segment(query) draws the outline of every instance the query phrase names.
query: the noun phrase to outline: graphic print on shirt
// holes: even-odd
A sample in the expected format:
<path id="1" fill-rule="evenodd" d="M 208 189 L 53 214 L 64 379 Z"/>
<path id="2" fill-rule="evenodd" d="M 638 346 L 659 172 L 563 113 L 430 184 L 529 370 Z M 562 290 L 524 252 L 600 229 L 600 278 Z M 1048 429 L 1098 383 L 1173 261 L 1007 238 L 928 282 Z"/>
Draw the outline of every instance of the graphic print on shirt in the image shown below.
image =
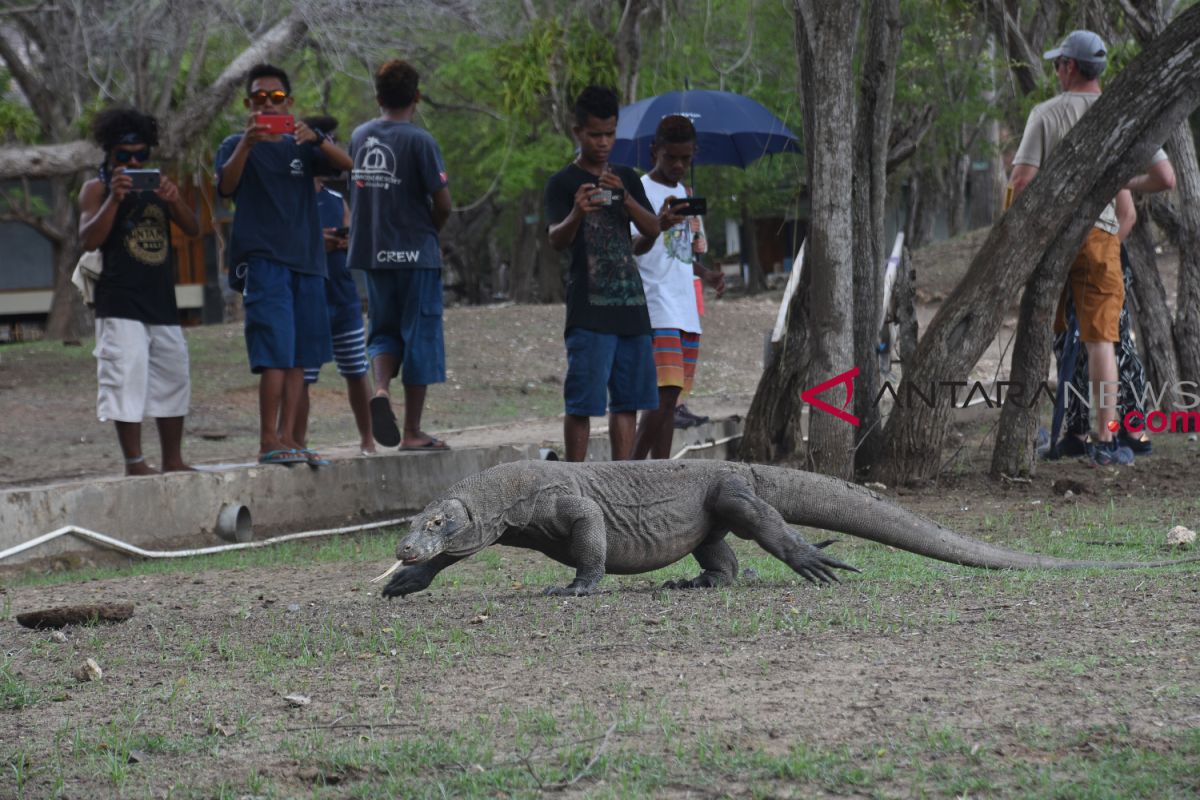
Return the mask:
<path id="1" fill-rule="evenodd" d="M 593 305 L 637 306 L 646 304 L 637 264 L 629 247 L 629 218 L 621 205 L 600 209 L 586 216 L 584 232 L 586 245 L 588 273 L 588 302 Z"/>
<path id="2" fill-rule="evenodd" d="M 136 261 L 151 266 L 160 266 L 166 262 L 169 252 L 168 227 L 165 213 L 157 204 L 149 203 L 144 207 L 136 224 L 132 225 L 125 238 L 125 248 Z"/>
<path id="3" fill-rule="evenodd" d="M 661 234 L 666 252 L 668 257 L 689 265 L 694 262 L 694 254 L 692 245 L 694 237 L 690 220 L 686 220 L 669 229 Z"/>
<path id="4" fill-rule="evenodd" d="M 402 181 L 395 176 L 397 160 L 393 150 L 374 136 L 368 136 L 362 148 L 356 155 L 352 176 L 357 188 L 377 188 L 387 190 L 393 185 L 399 185 Z"/>

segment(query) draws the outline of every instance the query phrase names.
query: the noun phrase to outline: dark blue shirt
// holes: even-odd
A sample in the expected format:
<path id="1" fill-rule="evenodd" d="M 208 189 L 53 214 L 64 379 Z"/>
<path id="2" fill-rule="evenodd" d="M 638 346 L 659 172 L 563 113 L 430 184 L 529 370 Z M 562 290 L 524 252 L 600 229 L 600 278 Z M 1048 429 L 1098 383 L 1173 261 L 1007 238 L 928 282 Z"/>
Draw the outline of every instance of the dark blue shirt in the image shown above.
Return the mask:
<path id="1" fill-rule="evenodd" d="M 448 178 L 440 150 L 431 134 L 411 123 L 376 119 L 359 126 L 352 134 L 349 153 L 354 162 L 350 183 L 351 233 L 349 264 L 352 269 L 439 269 L 442 265 L 438 235 L 432 216 L 432 194 L 447 186 Z"/>
<path id="2" fill-rule="evenodd" d="M 316 195 L 320 229 L 343 227 L 344 217 L 344 201 L 342 195 L 324 186 Z M 327 276 L 331 281 L 336 280 L 348 273 L 347 264 L 347 251 L 343 250 L 326 251 L 322 243 L 327 268 Z"/>
<path id="3" fill-rule="evenodd" d="M 236 205 L 230 245 L 229 263 L 231 268 L 252 258 L 262 258 L 282 264 L 297 272 L 324 276 L 326 272 L 323 241 L 319 224 L 313 177 L 329 172 L 329 164 L 319 149 L 310 144 L 298 145 L 292 136 L 286 134 L 280 142 L 258 142 L 250 151 L 238 186 L 232 195 Z M 221 170 L 243 135 L 235 133 L 223 141 L 216 156 L 215 169 L 219 186 Z"/>

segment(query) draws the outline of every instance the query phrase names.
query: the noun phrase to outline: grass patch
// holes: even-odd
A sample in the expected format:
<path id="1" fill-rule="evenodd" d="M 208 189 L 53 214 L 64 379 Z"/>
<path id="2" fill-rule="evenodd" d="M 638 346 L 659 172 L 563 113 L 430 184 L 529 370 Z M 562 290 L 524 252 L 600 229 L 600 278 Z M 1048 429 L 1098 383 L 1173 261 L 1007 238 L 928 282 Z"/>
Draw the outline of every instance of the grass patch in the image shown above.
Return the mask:
<path id="1" fill-rule="evenodd" d="M 36 704 L 40 699 L 40 693 L 34 689 L 20 676 L 15 671 L 10 657 L 4 656 L 0 662 L 0 710 L 15 710 Z"/>

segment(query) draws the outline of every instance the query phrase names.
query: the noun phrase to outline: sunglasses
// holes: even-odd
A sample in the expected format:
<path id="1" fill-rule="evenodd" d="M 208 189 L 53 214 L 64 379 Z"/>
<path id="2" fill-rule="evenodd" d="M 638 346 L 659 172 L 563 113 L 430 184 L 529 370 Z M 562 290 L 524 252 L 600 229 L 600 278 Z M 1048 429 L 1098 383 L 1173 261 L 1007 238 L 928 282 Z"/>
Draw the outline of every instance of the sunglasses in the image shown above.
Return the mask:
<path id="1" fill-rule="evenodd" d="M 126 164 L 134 160 L 144 163 L 149 160 L 151 153 L 151 148 L 147 147 L 137 150 L 117 150 L 113 152 L 113 157 L 116 162 L 122 164 Z"/>
<path id="2" fill-rule="evenodd" d="M 1071 59 L 1064 57 L 1059 57 L 1053 60 L 1053 65 L 1056 70 L 1068 63 Z"/>
<path id="3" fill-rule="evenodd" d="M 288 92 L 281 90 L 275 90 L 271 91 L 263 90 L 258 90 L 247 95 L 254 105 L 261 105 L 269 103 L 278 105 L 283 103 L 288 97 Z"/>

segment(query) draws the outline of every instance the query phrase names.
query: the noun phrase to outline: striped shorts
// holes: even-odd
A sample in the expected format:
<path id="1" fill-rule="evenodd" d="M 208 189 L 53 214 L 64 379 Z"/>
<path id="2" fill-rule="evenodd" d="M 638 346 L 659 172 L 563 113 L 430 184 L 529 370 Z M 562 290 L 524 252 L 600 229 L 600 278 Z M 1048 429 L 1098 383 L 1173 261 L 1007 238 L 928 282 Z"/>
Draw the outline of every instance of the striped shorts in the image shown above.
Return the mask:
<path id="1" fill-rule="evenodd" d="M 662 387 L 681 387 L 681 397 L 686 396 L 692 389 L 698 358 L 701 334 L 687 332 L 677 329 L 654 329 L 653 334 L 653 353 L 657 374 L 657 386 Z"/>
<path id="2" fill-rule="evenodd" d="M 347 304 L 343 307 L 330 307 L 330 324 L 332 331 L 332 346 L 334 358 L 339 374 L 348 378 L 364 375 L 368 370 L 365 343 L 365 332 L 360 304 L 356 302 Z M 320 372 L 320 368 L 305 368 L 304 383 L 311 384 L 316 383 Z"/>

